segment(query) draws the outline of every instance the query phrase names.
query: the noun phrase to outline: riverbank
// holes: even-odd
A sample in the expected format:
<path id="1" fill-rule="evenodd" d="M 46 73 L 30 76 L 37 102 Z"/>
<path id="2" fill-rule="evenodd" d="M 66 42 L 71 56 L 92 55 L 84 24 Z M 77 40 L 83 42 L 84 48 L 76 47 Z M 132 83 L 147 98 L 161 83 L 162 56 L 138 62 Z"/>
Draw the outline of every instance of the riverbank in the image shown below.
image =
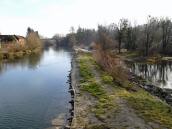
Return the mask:
<path id="1" fill-rule="evenodd" d="M 138 53 L 140 52 L 132 52 L 128 51 L 130 52 L 126 52 L 118 54 L 118 56 L 124 60 L 134 62 L 148 63 L 152 64 L 157 63 L 163 61 L 172 61 L 172 56 L 168 56 L 157 54 L 158 55 L 153 55 L 146 57 L 143 56 Z"/>
<path id="2" fill-rule="evenodd" d="M 74 101 L 74 116 L 71 127 L 73 129 L 115 129 L 113 128 L 120 129 L 127 128 L 138 129 L 136 128 L 145 129 L 150 129 L 159 128 L 168 129 L 172 128 L 172 111 L 171 107 L 156 97 L 153 96 L 135 84 L 131 83 L 127 88 L 122 86 L 115 82 L 115 78 L 113 78 L 107 73 L 101 69 L 94 59 L 90 53 L 86 53 L 80 52 L 76 56 L 72 69 L 74 70 L 74 74 L 72 76 L 74 81 L 72 84 L 74 88 L 75 92 Z"/>
<path id="3" fill-rule="evenodd" d="M 42 50 L 42 48 L 36 48 L 32 50 L 27 49 L 29 50 L 23 50 L 16 52 L 2 52 L 4 53 L 0 52 L 0 61 L 9 60 L 13 60 L 21 58 L 27 55 L 36 54 L 41 52 Z"/>
<path id="4" fill-rule="evenodd" d="M 139 58 L 138 54 L 133 52 L 125 52 L 127 53 L 123 53 L 119 54 L 120 58 L 122 58 L 125 62 L 126 66 L 130 69 L 129 78 L 129 80 L 135 83 L 153 95 L 158 97 L 164 101 L 165 101 L 170 105 L 172 105 L 172 93 L 170 80 L 172 79 L 167 77 L 171 74 L 170 73 L 171 61 L 172 57 L 159 56 L 143 57 L 145 58 L 141 57 Z"/>

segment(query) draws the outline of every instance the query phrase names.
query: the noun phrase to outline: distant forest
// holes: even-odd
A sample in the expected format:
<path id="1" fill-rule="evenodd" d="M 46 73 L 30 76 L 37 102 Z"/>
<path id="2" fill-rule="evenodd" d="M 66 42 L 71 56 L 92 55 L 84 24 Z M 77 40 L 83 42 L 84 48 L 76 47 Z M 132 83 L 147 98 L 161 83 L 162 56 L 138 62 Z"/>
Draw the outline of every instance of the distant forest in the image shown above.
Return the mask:
<path id="1" fill-rule="evenodd" d="M 172 22 L 170 18 L 166 17 L 159 18 L 155 17 L 148 16 L 147 18 L 147 22 L 145 24 L 139 25 L 132 25 L 130 21 L 127 19 L 120 19 L 118 23 L 113 23 L 109 25 L 98 25 L 98 29 L 97 30 L 93 29 L 88 29 L 79 27 L 75 32 L 73 27 L 71 28 L 71 32 L 64 37 L 59 35 L 58 34 L 53 36 L 53 39 L 55 39 L 57 44 L 61 46 L 67 46 L 71 47 L 75 45 L 76 46 L 91 48 L 94 43 L 100 44 L 102 45 L 104 49 L 108 49 L 117 50 L 119 53 L 124 49 L 128 51 L 138 51 L 141 55 L 146 56 L 157 54 L 170 55 L 172 55 Z"/>

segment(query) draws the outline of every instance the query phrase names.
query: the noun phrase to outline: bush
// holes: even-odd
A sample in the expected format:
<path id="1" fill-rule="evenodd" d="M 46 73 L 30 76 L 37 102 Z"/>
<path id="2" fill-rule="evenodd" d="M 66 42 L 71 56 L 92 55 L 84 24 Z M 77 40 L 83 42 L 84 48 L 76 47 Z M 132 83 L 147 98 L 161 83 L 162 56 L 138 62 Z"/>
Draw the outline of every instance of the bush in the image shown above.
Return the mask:
<path id="1" fill-rule="evenodd" d="M 93 81 L 92 82 L 84 83 L 82 83 L 82 89 L 90 93 L 94 96 L 99 98 L 100 96 L 105 94 L 105 92 L 104 92 L 99 84 Z"/>
<path id="2" fill-rule="evenodd" d="M 28 34 L 26 38 L 27 44 L 28 49 L 32 50 L 37 48 L 41 48 L 42 46 L 42 44 L 38 34 L 36 32 L 32 32 Z"/>
<path id="3" fill-rule="evenodd" d="M 102 81 L 107 84 L 112 84 L 113 82 L 113 77 L 109 75 L 103 75 L 102 77 Z"/>
<path id="4" fill-rule="evenodd" d="M 12 60 L 14 60 L 14 53 L 11 52 L 7 54 L 7 59 Z"/>
<path id="5" fill-rule="evenodd" d="M 122 61 L 117 57 L 113 55 L 108 51 L 102 49 L 101 46 L 97 45 L 96 50 L 95 52 L 94 50 L 94 56 L 96 61 L 108 74 L 114 78 L 117 82 L 122 83 L 123 87 L 124 86 L 129 83 L 125 81 L 129 80 L 128 79 L 128 77 L 127 70 L 123 68 L 123 64 L 124 65 Z M 106 78 L 107 80 L 107 77 Z"/>
<path id="6" fill-rule="evenodd" d="M 15 58 L 20 58 L 25 54 L 21 51 L 19 52 L 17 52 L 13 55 L 15 55 Z"/>
<path id="7" fill-rule="evenodd" d="M 3 55 L 0 49 L 0 60 L 3 59 Z"/>

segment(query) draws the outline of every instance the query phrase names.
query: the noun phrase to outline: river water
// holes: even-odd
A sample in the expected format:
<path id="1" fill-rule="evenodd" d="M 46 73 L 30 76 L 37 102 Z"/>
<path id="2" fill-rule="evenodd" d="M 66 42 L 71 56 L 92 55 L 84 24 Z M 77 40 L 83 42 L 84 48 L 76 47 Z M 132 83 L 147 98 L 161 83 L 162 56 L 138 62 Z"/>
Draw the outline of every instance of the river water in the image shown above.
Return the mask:
<path id="1" fill-rule="evenodd" d="M 154 85 L 159 87 L 168 89 L 172 89 L 172 62 L 168 61 L 162 61 L 162 62 L 155 64 L 136 63 L 128 63 L 131 72 L 135 73 L 135 74 L 144 78 L 148 81 L 153 83 Z"/>
<path id="2" fill-rule="evenodd" d="M 57 49 L 50 48 L 45 50 L 40 55 L 29 56 L 19 60 L 4 63 L 0 63 L 0 129 L 44 129 L 52 126 L 51 122 L 60 115 L 68 112 L 69 108 L 69 104 L 70 96 L 68 92 L 69 84 L 67 83 L 69 72 L 71 69 L 71 56 L 70 52 L 62 49 L 57 50 Z"/>

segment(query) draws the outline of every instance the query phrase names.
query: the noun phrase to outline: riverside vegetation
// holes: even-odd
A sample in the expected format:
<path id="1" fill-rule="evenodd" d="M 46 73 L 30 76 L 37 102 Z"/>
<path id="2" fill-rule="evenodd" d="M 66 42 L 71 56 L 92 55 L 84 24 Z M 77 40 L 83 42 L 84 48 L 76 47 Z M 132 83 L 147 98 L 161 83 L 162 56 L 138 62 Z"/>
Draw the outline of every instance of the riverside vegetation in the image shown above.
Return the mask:
<path id="1" fill-rule="evenodd" d="M 169 60 L 171 55 L 171 46 L 172 24 L 170 18 L 157 18 L 149 16 L 146 24 L 132 26 L 130 22 L 126 19 L 121 19 L 118 24 L 112 24 L 107 26 L 99 25 L 97 30 L 83 29 L 79 27 L 76 33 L 73 31 L 65 37 L 54 37 L 60 45 L 64 40 L 68 46 L 72 45 L 73 46 L 87 49 L 88 50 L 76 49 L 77 54 L 75 60 L 76 77 L 77 83 L 74 87 L 76 92 L 74 104 L 75 106 L 74 116 L 71 128 L 74 129 L 126 129 L 172 129 L 172 107 L 170 106 L 164 101 L 157 97 L 152 95 L 130 79 L 131 77 L 129 70 L 124 61 L 125 60 L 140 61 L 145 61 L 151 63 L 156 63 L 162 60 Z"/>
<path id="2" fill-rule="evenodd" d="M 65 36 L 62 36 L 57 34 L 52 37 L 56 42 L 56 45 L 72 47 L 77 51 L 76 57 L 74 57 L 75 62 L 73 68 L 75 72 L 76 85 L 74 85 L 75 92 L 74 103 L 74 117 L 72 121 L 71 129 L 126 129 L 124 128 L 135 129 L 172 129 L 172 108 L 164 101 L 146 91 L 137 84 L 135 82 L 139 81 L 137 79 L 134 83 L 131 79 L 131 73 L 123 60 L 138 61 L 142 61 L 152 63 L 156 63 L 162 60 L 171 60 L 172 50 L 172 23 L 170 18 L 164 17 L 157 18 L 157 17 L 148 16 L 146 24 L 137 25 L 132 23 L 127 19 L 121 18 L 118 23 L 113 23 L 109 25 L 98 25 L 97 30 L 78 27 L 76 31 L 71 26 L 71 32 Z M 171 99 L 172 97 L 166 96 Z"/>
<path id="3" fill-rule="evenodd" d="M 120 54 L 127 51 L 127 54 L 140 60 L 145 60 L 152 63 L 156 63 L 157 61 L 164 60 L 172 60 L 171 56 L 172 54 L 171 50 L 172 48 L 172 23 L 170 18 L 166 17 L 156 17 L 148 16 L 145 24 L 139 24 L 141 25 L 134 24 L 127 19 L 124 18 L 120 19 L 118 23 L 114 23 L 107 25 L 98 25 L 97 30 L 78 27 L 78 28 L 75 32 L 73 27 L 71 27 L 71 33 L 70 33 L 65 36 L 61 36 L 58 34 L 54 35 L 52 38 L 56 40 L 56 44 L 63 46 L 70 46 L 70 47 L 74 45 L 79 46 L 83 48 L 88 48 L 92 49 L 94 43 L 102 44 L 102 47 L 108 49 L 112 50 L 115 53 L 120 53 Z"/>
<path id="4" fill-rule="evenodd" d="M 3 50 L 3 48 L 0 48 L 0 60 L 2 61 L 4 59 L 12 60 L 20 58 L 26 55 L 35 54 L 40 52 L 42 48 L 42 45 L 41 40 L 39 36 L 38 32 L 37 32 L 30 28 L 28 28 L 26 38 L 24 42 L 24 45 L 23 46 L 19 45 L 16 45 L 18 44 L 14 41 L 10 43 L 14 45 L 12 45 L 8 48 L 5 48 L 6 52 L 2 52 Z"/>
<path id="5" fill-rule="evenodd" d="M 76 107 L 78 111 L 78 114 L 75 114 L 75 121 L 72 127 L 74 128 L 97 129 L 111 129 L 138 128 L 143 129 L 147 128 L 154 129 L 161 129 L 161 128 L 165 129 L 172 128 L 172 108 L 164 102 L 148 93 L 148 92 L 139 87 L 133 83 L 128 81 L 125 77 L 121 78 L 120 73 L 121 69 L 117 61 L 115 66 L 110 67 L 111 61 L 112 60 L 118 60 L 106 53 L 107 57 L 101 51 L 97 50 L 94 54 L 88 53 L 79 52 L 76 59 L 79 71 L 80 78 L 78 82 L 78 87 L 81 93 L 80 95 L 76 97 Z M 79 101 L 83 99 L 85 105 L 79 105 L 83 102 Z M 121 74 L 125 74 L 124 70 Z M 118 72 L 119 76 L 115 76 Z M 107 64 L 109 67 L 106 67 Z"/>

